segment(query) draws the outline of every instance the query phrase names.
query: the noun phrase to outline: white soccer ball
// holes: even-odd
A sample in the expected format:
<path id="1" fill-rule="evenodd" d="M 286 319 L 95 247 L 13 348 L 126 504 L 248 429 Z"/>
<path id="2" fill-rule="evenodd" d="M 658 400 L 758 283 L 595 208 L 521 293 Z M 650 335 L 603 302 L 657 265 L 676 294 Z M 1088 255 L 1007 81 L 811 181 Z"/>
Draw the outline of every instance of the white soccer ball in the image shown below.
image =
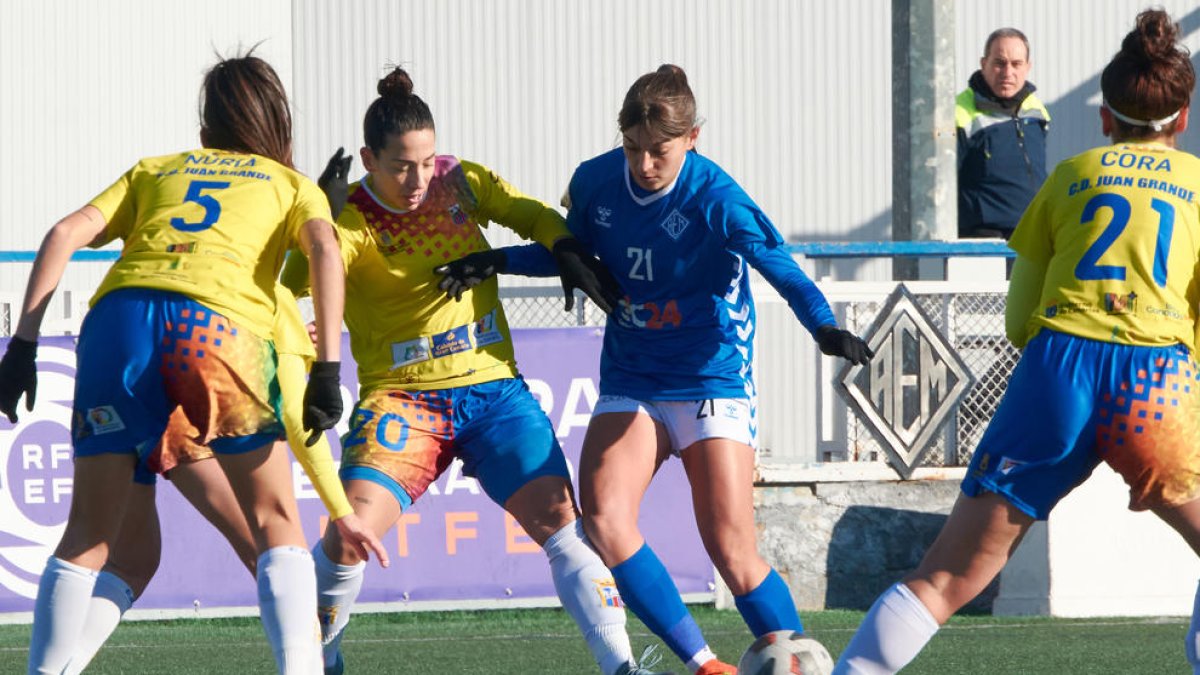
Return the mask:
<path id="1" fill-rule="evenodd" d="M 831 675 L 834 665 L 834 661 L 828 652 L 819 642 L 800 633 L 789 630 L 781 630 L 768 633 L 760 637 L 745 651 L 738 663 L 738 675 Z"/>

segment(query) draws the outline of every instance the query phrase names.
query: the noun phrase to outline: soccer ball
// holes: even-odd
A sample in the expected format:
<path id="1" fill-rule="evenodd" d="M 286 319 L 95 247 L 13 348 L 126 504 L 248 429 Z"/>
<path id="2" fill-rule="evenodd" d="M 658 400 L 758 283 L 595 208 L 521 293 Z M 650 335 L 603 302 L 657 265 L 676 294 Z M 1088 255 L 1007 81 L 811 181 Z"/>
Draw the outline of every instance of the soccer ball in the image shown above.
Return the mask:
<path id="1" fill-rule="evenodd" d="M 831 675 L 834 665 L 834 661 L 828 652 L 819 642 L 800 633 L 789 630 L 781 630 L 768 633 L 757 639 L 746 651 L 738 662 L 738 675 Z"/>

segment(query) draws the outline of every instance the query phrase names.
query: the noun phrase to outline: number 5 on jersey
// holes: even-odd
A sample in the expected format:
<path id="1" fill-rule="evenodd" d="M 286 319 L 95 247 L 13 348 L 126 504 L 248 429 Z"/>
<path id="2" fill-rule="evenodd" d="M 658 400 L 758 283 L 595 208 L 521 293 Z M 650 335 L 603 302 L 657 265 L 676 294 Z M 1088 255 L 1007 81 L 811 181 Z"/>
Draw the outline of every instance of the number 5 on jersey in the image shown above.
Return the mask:
<path id="1" fill-rule="evenodd" d="M 170 222 L 171 226 L 178 230 L 186 232 L 197 232 L 208 228 L 217 222 L 221 214 L 221 204 L 214 196 L 203 193 L 213 190 L 221 190 L 229 187 L 230 183 L 226 181 L 208 181 L 194 180 L 189 185 L 183 201 L 197 204 L 203 208 L 203 216 L 200 220 L 193 222 L 186 221 L 180 217 L 173 217 Z"/>

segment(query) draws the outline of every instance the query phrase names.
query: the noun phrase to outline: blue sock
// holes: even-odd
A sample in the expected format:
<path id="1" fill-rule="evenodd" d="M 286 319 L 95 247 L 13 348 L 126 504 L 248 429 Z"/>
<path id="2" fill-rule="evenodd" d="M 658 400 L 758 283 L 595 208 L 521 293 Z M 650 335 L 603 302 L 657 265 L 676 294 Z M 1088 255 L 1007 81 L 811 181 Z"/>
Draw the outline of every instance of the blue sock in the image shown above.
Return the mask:
<path id="1" fill-rule="evenodd" d="M 676 586 L 664 566 L 647 544 L 642 546 L 633 556 L 610 569 L 623 601 L 648 628 L 656 635 L 685 663 L 707 647 L 705 640 L 698 626 L 683 603 Z"/>
<path id="2" fill-rule="evenodd" d="M 804 632 L 801 621 L 787 585 L 773 568 L 756 588 L 742 596 L 735 596 L 735 605 L 753 634 L 757 638 L 767 633 L 779 630 L 792 630 L 798 632 Z"/>

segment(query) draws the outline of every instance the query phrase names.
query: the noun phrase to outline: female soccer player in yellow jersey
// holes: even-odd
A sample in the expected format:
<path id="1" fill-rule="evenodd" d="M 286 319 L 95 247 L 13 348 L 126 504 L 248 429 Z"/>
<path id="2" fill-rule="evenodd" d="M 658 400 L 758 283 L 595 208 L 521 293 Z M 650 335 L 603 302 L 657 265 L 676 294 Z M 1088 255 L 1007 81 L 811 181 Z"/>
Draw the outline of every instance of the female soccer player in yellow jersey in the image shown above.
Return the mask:
<path id="1" fill-rule="evenodd" d="M 1027 530 L 1103 461 L 1124 477 L 1130 488 L 1130 508 L 1155 512 L 1200 553 L 1200 391 L 1200 378 L 1193 352 L 1200 290 L 1196 273 L 1200 257 L 1200 160 L 1175 148 L 1177 135 L 1185 131 L 1195 76 L 1187 51 L 1178 44 L 1179 28 L 1162 10 L 1147 10 L 1137 16 L 1137 24 L 1102 73 L 1102 130 L 1113 142 L 1060 163 L 1027 209 L 1009 243 L 1017 253 L 1005 316 L 1008 337 L 1025 350 L 996 413 L 976 450 L 953 512 L 917 569 L 878 598 L 838 662 L 835 673 L 894 673 L 911 661 L 946 620 L 981 591 L 998 574 Z M 1200 673 L 1197 645 L 1200 616 L 1193 615 L 1187 641 L 1187 657 L 1193 672 Z"/>
<path id="2" fill-rule="evenodd" d="M 456 457 L 464 461 L 466 474 L 476 477 L 489 497 L 508 511 L 546 552 L 558 596 L 580 629 L 605 675 L 647 672 L 634 661 L 625 629 L 625 613 L 612 592 L 611 576 L 581 534 L 565 459 L 549 420 L 518 373 L 509 331 L 494 278 L 451 298 L 440 288 L 438 268 L 467 254 L 489 248 L 480 227 L 492 220 L 553 250 L 568 291 L 577 285 L 608 309 L 620 289 L 600 285 L 606 271 L 579 253 L 561 215 L 543 203 L 522 194 L 484 166 L 436 152 L 433 116 L 405 71 L 397 68 L 378 83 L 379 96 L 365 114 L 362 159 L 369 174 L 350 188 L 347 204 L 336 222 L 347 282 L 346 322 L 360 381 L 359 398 L 342 444 L 341 476 L 355 511 L 381 537 Z M 341 637 L 364 578 L 359 553 L 331 528 L 313 552 L 317 568 L 327 673 L 342 673 Z M 299 292 L 304 282 L 289 259 L 282 281 Z"/>
<path id="3" fill-rule="evenodd" d="M 72 434 L 75 456 L 73 499 L 63 537 L 43 572 L 35 605 L 29 664 L 30 673 L 62 673 L 69 665 L 96 581 L 128 509 L 136 464 L 159 443 L 172 411 L 179 408 L 218 458 L 250 526 L 255 542 L 261 618 L 281 673 L 312 673 L 317 667 L 315 577 L 294 504 L 287 454 L 273 443 L 280 434 L 275 351 L 271 341 L 276 278 L 286 250 L 297 243 L 310 256 L 319 339 L 318 354 L 304 397 L 304 425 L 316 433 L 333 426 L 342 413 L 337 368 L 344 279 L 326 199 L 315 185 L 291 167 L 291 121 L 284 88 L 270 65 L 254 56 L 221 60 L 206 74 L 202 92 L 201 149 L 143 159 L 88 204 L 56 223 L 44 240 L 33 265 L 18 327 L 0 364 L 0 410 L 13 419 L 22 393 L 29 409 L 36 388 L 35 345 L 45 307 L 73 251 L 122 238 L 124 248 L 95 295 L 79 336 Z"/>

